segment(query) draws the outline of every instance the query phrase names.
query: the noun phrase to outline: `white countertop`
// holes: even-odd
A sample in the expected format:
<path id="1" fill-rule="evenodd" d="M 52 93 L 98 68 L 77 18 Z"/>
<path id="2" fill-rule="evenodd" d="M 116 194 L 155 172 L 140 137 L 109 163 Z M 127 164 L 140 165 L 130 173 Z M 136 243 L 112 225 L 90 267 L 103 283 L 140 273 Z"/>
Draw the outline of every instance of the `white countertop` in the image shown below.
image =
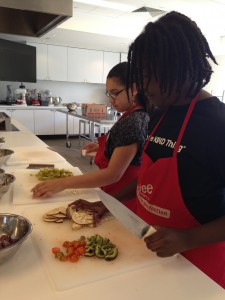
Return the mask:
<path id="1" fill-rule="evenodd" d="M 167 260 L 162 259 L 159 263 L 130 272 L 88 284 L 75 288 L 63 291 L 57 291 L 52 283 L 45 266 L 38 251 L 33 243 L 31 238 L 29 237 L 19 250 L 15 256 L 0 266 L 0 278 L 1 298 L 22 300 L 27 299 L 37 300 L 41 299 L 46 300 L 86 299 L 99 300 L 106 300 L 116 299 L 123 300 L 127 299 L 132 300 L 150 300 L 148 299 L 163 300 L 167 299 L 176 300 L 223 300 L 225 295 L 224 290 L 220 287 L 184 258 L 178 255 L 175 259 Z M 30 132 L 21 126 L 16 121 L 12 123 L 22 131 L 20 132 L 8 132 L 4 133 L 6 140 L 6 145 L 24 147 L 46 147 L 47 145 L 41 141 Z M 13 196 L 13 186 L 4 197 L 0 199 L 0 212 L 12 212 L 22 214 L 27 205 L 21 205 L 13 206 L 12 202 Z M 11 167 L 4 166 L 5 171 L 13 171 Z M 64 166 L 69 166 L 66 160 Z M 29 144 L 32 139 L 33 145 Z M 16 169 L 21 166 L 15 166 Z"/>
<path id="2" fill-rule="evenodd" d="M 55 105 L 44 106 L 24 105 L 0 105 L 0 111 L 1 109 L 6 110 L 6 109 L 11 110 L 50 110 L 65 109 L 67 112 L 68 108 L 62 105 L 54 106 Z"/>

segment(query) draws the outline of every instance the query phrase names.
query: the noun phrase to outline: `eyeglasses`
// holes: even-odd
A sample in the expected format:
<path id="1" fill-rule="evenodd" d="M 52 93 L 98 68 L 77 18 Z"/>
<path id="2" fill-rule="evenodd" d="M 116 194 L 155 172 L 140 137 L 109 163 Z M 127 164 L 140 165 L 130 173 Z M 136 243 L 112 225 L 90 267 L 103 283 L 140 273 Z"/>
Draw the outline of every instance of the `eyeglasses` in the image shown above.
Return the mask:
<path id="1" fill-rule="evenodd" d="M 106 90 L 105 95 L 108 97 L 112 97 L 110 98 L 116 99 L 119 94 L 125 90 L 125 88 L 119 91 L 114 93 L 111 93 L 107 91 Z"/>

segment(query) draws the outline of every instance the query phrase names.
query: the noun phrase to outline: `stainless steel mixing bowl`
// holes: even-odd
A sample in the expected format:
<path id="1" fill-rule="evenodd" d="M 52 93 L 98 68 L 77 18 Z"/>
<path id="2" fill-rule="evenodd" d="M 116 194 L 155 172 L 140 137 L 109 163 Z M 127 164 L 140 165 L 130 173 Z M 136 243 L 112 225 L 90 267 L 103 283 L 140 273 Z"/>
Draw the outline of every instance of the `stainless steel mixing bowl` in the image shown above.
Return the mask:
<path id="1" fill-rule="evenodd" d="M 11 156 L 14 152 L 13 150 L 7 149 L 0 149 L 0 166 L 2 166 Z"/>
<path id="2" fill-rule="evenodd" d="M 32 231 L 32 225 L 30 221 L 24 217 L 19 215 L 7 213 L 0 213 L 0 264 L 3 263 L 9 259 L 17 252 L 24 241 L 25 241 Z"/>
<path id="3" fill-rule="evenodd" d="M 16 179 L 14 175 L 6 173 L 2 173 L 4 174 L 0 174 L 0 198 L 8 191 L 11 185 L 15 180 Z M 0 170 L 2 170 L 1 168 Z"/>
<path id="4" fill-rule="evenodd" d="M 77 104 L 75 103 L 68 103 L 67 106 L 68 110 L 71 111 L 75 111 L 77 108 Z"/>

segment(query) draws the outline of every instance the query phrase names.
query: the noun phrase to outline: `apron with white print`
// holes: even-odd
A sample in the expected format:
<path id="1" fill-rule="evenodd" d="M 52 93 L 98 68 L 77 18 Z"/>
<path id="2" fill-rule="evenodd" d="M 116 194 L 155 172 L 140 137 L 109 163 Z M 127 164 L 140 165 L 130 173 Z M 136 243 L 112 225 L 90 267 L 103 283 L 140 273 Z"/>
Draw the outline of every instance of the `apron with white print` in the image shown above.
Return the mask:
<path id="1" fill-rule="evenodd" d="M 141 171 L 140 169 L 137 190 L 137 212 L 139 216 L 149 224 L 182 229 L 196 227 L 201 225 L 191 214 L 185 205 L 182 196 L 179 184 L 177 160 L 177 155 L 184 132 L 197 100 L 197 97 L 192 100 L 179 133 L 179 135 L 173 151 L 173 156 L 168 158 L 162 158 L 154 162 L 143 151 Z M 213 244 L 204 246 L 183 252 L 182 255 L 186 258 L 222 287 L 225 288 L 225 241 Z M 146 143 L 145 149 L 163 119 L 165 113 L 159 121 L 153 130 Z"/>

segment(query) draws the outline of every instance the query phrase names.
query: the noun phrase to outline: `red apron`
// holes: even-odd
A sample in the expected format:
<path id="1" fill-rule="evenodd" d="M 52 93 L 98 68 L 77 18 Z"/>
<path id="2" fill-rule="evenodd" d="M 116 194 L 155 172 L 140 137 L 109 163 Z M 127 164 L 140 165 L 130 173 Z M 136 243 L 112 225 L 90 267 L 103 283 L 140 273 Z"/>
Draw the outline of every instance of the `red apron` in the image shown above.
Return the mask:
<path id="1" fill-rule="evenodd" d="M 177 155 L 182 137 L 197 100 L 197 98 L 194 98 L 191 103 L 183 123 L 176 143 L 174 149 L 172 157 L 159 159 L 154 163 L 143 151 L 141 171 L 140 169 L 137 190 L 137 211 L 139 216 L 144 220 L 150 224 L 177 228 L 190 228 L 202 225 L 194 218 L 188 210 L 183 200 L 179 184 L 177 161 Z M 224 288 L 225 288 L 225 242 L 220 242 L 186 251 L 181 254 L 216 282 Z M 146 142 L 145 149 L 162 120 L 165 114 L 161 118 Z"/>
<path id="2" fill-rule="evenodd" d="M 116 192 L 120 190 L 132 181 L 138 177 L 139 169 L 140 171 L 140 166 L 135 166 L 129 165 L 122 177 L 118 182 L 111 184 L 107 186 L 101 187 L 102 190 L 111 195 L 115 194 Z M 105 145 L 108 137 L 108 133 L 98 138 L 99 148 L 94 160 L 95 164 L 101 169 L 107 168 L 108 166 L 109 161 L 106 157 L 104 153 L 105 149 Z M 124 205 L 130 209 L 135 212 L 136 210 L 136 198 L 132 198 L 124 202 Z M 123 118 L 133 111 L 133 110 L 137 108 L 137 104 L 123 114 L 117 122 L 118 122 Z"/>

